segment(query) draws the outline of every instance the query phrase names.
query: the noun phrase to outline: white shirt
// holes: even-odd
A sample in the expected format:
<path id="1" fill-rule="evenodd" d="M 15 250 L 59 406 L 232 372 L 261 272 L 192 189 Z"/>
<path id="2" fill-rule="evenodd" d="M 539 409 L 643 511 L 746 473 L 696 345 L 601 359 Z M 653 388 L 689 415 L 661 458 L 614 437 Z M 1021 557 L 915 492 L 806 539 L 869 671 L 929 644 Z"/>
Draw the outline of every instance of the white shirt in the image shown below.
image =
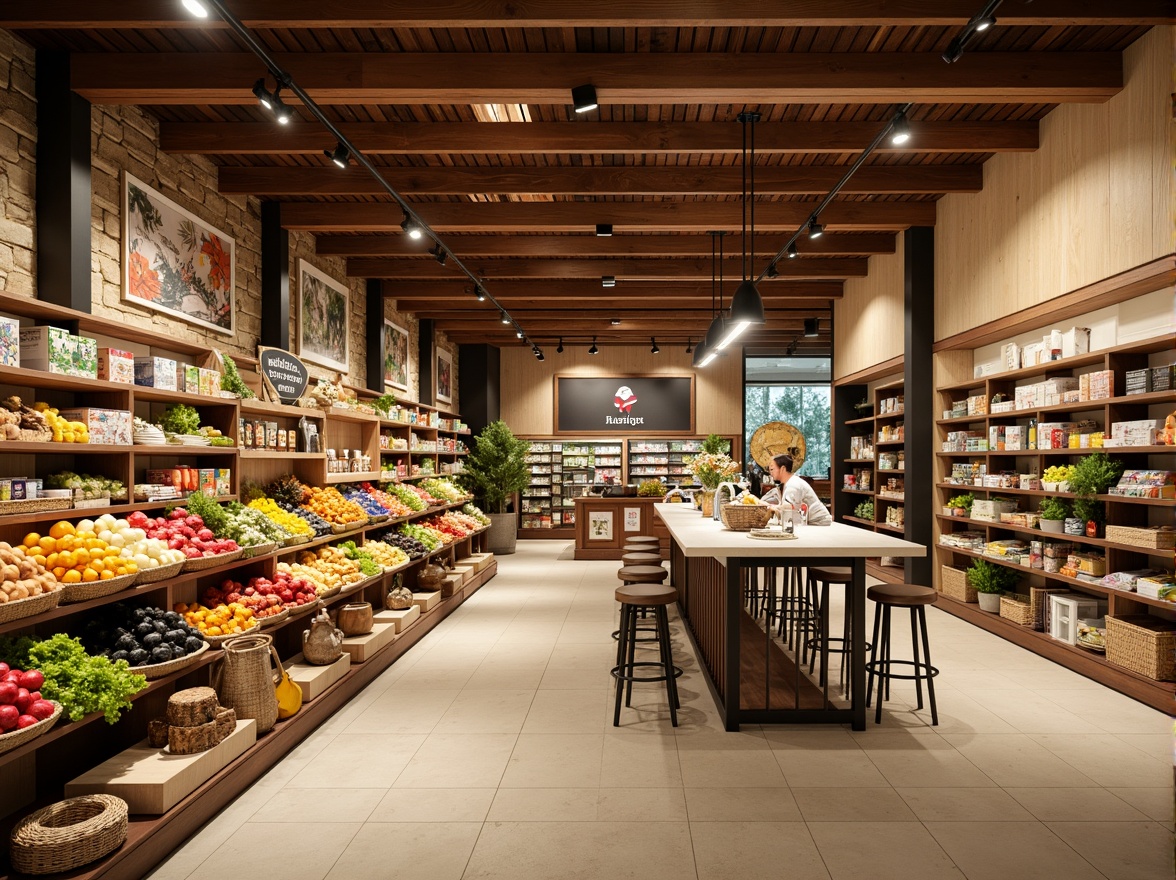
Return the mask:
<path id="1" fill-rule="evenodd" d="M 783 486 L 783 499 L 799 510 L 802 504 L 807 507 L 807 522 L 811 525 L 830 525 L 833 520 L 831 514 L 823 503 L 819 499 L 809 483 L 802 478 L 794 474 Z M 762 499 L 766 504 L 779 504 L 781 499 L 780 487 L 777 485 L 767 492 Z"/>

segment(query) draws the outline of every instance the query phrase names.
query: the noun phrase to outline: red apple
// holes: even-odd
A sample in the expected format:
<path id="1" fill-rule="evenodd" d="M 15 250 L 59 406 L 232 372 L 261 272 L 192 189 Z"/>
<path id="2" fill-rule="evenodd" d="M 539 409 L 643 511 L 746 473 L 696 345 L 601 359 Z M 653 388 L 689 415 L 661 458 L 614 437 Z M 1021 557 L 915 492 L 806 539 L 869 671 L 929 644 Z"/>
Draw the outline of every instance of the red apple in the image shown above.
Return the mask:
<path id="1" fill-rule="evenodd" d="M 10 705 L 14 703 L 18 692 L 18 685 L 14 682 L 8 681 L 0 682 L 0 705 Z"/>
<path id="2" fill-rule="evenodd" d="M 40 689 L 44 682 L 44 675 L 38 670 L 29 670 L 24 673 L 19 683 L 20 686 L 25 688 L 30 692 L 35 691 Z"/>
<path id="3" fill-rule="evenodd" d="M 31 704 L 28 709 L 28 714 L 39 720 L 44 720 L 50 717 L 56 709 L 51 702 L 40 699 Z"/>
<path id="4" fill-rule="evenodd" d="M 0 707 L 0 731 L 9 731 L 15 728 L 21 713 L 15 706 L 9 705 L 4 705 Z"/>
<path id="5" fill-rule="evenodd" d="M 17 729 L 23 729 L 38 723 L 39 719 L 31 715 L 23 714 L 18 717 L 17 724 Z"/>
<path id="6" fill-rule="evenodd" d="M 10 668 L 8 664 L 0 661 L 0 676 L 2 676 L 9 672 Z"/>
<path id="7" fill-rule="evenodd" d="M 31 693 L 25 687 L 18 688 L 17 695 L 13 703 L 22 714 L 26 712 L 28 707 L 31 703 Z"/>

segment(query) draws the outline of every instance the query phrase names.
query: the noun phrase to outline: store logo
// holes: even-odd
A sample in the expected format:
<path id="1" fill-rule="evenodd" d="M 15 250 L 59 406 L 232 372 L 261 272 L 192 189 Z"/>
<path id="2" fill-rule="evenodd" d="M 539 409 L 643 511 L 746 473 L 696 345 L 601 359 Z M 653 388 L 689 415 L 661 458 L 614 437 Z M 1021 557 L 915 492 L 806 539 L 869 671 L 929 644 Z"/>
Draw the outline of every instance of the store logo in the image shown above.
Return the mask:
<path id="1" fill-rule="evenodd" d="M 617 425 L 621 424 L 634 425 L 644 424 L 644 418 L 632 416 L 631 411 L 637 400 L 635 393 L 627 386 L 622 385 L 618 388 L 614 395 L 614 406 L 624 415 L 617 417 L 608 416 L 605 420 L 607 425 Z"/>

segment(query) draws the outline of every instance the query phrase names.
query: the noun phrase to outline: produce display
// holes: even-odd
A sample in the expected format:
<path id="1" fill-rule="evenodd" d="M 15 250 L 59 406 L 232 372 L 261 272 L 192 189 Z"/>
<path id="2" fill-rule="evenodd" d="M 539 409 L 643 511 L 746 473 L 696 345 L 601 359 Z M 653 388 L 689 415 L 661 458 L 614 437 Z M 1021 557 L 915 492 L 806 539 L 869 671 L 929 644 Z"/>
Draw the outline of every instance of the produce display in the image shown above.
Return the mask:
<path id="1" fill-rule="evenodd" d="M 200 634 L 185 624 L 178 614 L 153 607 L 135 608 L 121 604 L 104 607 L 87 625 L 83 633 L 84 644 L 93 653 L 109 657 L 113 661 L 126 661 L 132 668 L 168 662 L 181 658 L 200 649 L 204 641 Z"/>
<path id="2" fill-rule="evenodd" d="M 418 512 L 426 510 L 428 506 L 420 494 L 414 491 L 408 484 L 398 483 L 388 484 L 387 491 L 394 496 L 412 512 Z"/>
<path id="3" fill-rule="evenodd" d="M 50 474 L 44 478 L 44 486 L 48 489 L 69 489 L 76 495 L 80 493 L 83 500 L 87 500 L 105 498 L 108 492 L 111 500 L 127 500 L 127 488 L 124 483 L 101 476 L 94 476 L 86 474 L 78 474 L 68 470 L 55 474 Z"/>
<path id="4" fill-rule="evenodd" d="M 56 442 L 77 443 L 90 443 L 89 428 L 85 423 L 70 421 L 60 416 L 58 408 L 52 407 L 43 402 L 36 402 L 33 407 L 36 411 L 41 413 L 52 433 L 52 440 Z"/>
<path id="5" fill-rule="evenodd" d="M 250 501 L 255 497 L 269 497 L 280 503 L 285 503 L 297 506 L 302 505 L 309 489 L 292 475 L 286 475 L 272 482 L 260 495 L 249 489 Z"/>
<path id="6" fill-rule="evenodd" d="M 44 682 L 44 674 L 38 669 L 24 670 L 9 667 L 7 663 L 0 662 L 0 734 L 28 727 L 52 716 L 55 706 L 43 698 L 40 690 Z"/>
<path id="7" fill-rule="evenodd" d="M 126 543 L 135 543 L 147 537 L 140 529 L 121 529 L 117 535 L 108 527 L 118 521 L 111 517 L 103 520 L 105 528 L 100 529 L 105 538 L 98 536 L 96 521 L 82 519 L 77 526 L 67 521 L 60 521 L 52 525 L 46 537 L 32 531 L 23 538 L 24 553 L 31 555 L 35 563 L 51 571 L 56 580 L 64 584 L 72 584 L 105 580 L 139 572 L 139 566 Z"/>
<path id="8" fill-rule="evenodd" d="M 59 588 L 57 578 L 46 566 L 46 558 L 40 555 L 39 546 L 36 554 L 32 556 L 32 549 L 22 545 L 14 548 L 4 541 L 0 544 L 0 604 L 36 597 Z M 39 536 L 32 534 L 25 538 L 32 537 L 40 540 Z"/>
<path id="9" fill-rule="evenodd" d="M 225 508 L 228 518 L 227 537 L 233 538 L 239 545 L 247 547 L 270 543 L 282 543 L 292 535 L 300 523 L 305 526 L 304 521 L 298 520 L 288 528 L 259 509 L 236 502 L 230 502 Z M 306 533 L 311 533 L 308 525 Z"/>
<path id="10" fill-rule="evenodd" d="M 480 524 L 471 517 L 456 511 L 449 511 L 443 515 L 424 520 L 420 524 L 439 533 L 447 544 L 464 538 L 481 528 Z"/>
<path id="11" fill-rule="evenodd" d="M 5 437 L 14 440 L 23 438 L 21 432 L 29 432 L 39 436 L 33 437 L 27 435 L 22 439 L 31 439 L 39 441 L 49 441 L 52 436 L 52 432 L 44 415 L 33 408 L 24 405 L 20 397 L 12 396 L 0 401 L 0 407 L 12 414 L 5 417 L 3 421 L 3 429 Z"/>
<path id="12" fill-rule="evenodd" d="M 62 703 L 64 714 L 75 722 L 94 712 L 103 712 L 108 723 L 115 724 L 123 711 L 131 707 L 130 697 L 147 686 L 147 681 L 142 675 L 134 674 L 125 660 L 115 660 L 108 656 L 95 656 L 87 652 L 80 639 L 59 633 L 44 640 L 26 636 L 14 639 L 0 638 L 0 657 L 12 667 L 27 670 L 38 670 L 45 677 L 39 691 L 44 698 Z"/>
<path id="13" fill-rule="evenodd" d="M 420 487 L 429 494 L 442 500 L 447 503 L 456 503 L 468 497 L 467 493 L 462 490 L 449 480 L 437 478 L 424 479 L 419 483 Z"/>
<path id="14" fill-rule="evenodd" d="M 316 599 L 314 586 L 305 581 L 300 581 L 295 585 L 292 579 L 286 578 L 279 583 L 264 577 L 253 577 L 244 585 L 231 579 L 225 579 L 218 585 L 209 585 L 200 594 L 199 601 L 201 605 L 211 608 L 239 603 L 252 610 L 255 618 L 262 619 L 275 616 L 286 610 L 286 605 L 303 605 Z M 296 591 L 301 601 L 296 598 Z"/>
<path id="15" fill-rule="evenodd" d="M 211 637 L 240 634 L 250 631 L 259 625 L 253 610 L 241 603 L 234 602 L 209 608 L 199 603 L 178 603 L 175 607 L 175 612 L 182 615 L 187 624 L 199 631 L 202 635 Z"/>
<path id="16" fill-rule="evenodd" d="M 398 528 L 401 533 L 416 540 L 425 547 L 427 551 L 431 552 L 452 541 L 451 537 L 448 541 L 440 532 L 417 523 L 408 522 L 401 524 Z"/>
<path id="17" fill-rule="evenodd" d="M 384 541 L 367 541 L 362 546 L 362 550 L 366 553 L 377 563 L 387 569 L 399 568 L 410 560 L 408 554 L 402 549 Z"/>
<path id="18" fill-rule="evenodd" d="M 292 535 L 309 536 L 314 535 L 314 529 L 301 517 L 284 509 L 271 499 L 267 498 L 260 498 L 250 501 L 244 509 L 267 520 L 280 530 L 281 537 L 274 537 L 270 540 L 284 540 Z"/>
<path id="19" fill-rule="evenodd" d="M 389 511 L 384 507 L 370 494 L 357 489 L 350 489 L 342 496 L 347 500 L 358 505 L 361 508 L 370 516 L 387 516 Z"/>
<path id="20" fill-rule="evenodd" d="M 331 525 L 324 519 L 308 509 L 282 501 L 276 501 L 279 508 L 288 513 L 296 515 L 310 526 L 316 538 L 331 533 Z"/>
<path id="21" fill-rule="evenodd" d="M 1069 481 L 1073 474 L 1075 469 L 1073 465 L 1064 464 L 1047 467 L 1041 478 L 1044 482 L 1058 483 Z"/>
<path id="22" fill-rule="evenodd" d="M 339 548 L 348 559 L 356 563 L 365 577 L 371 577 L 383 573 L 383 568 L 366 550 L 366 544 L 363 549 L 357 547 L 353 541 L 348 541 L 339 545 Z"/>
<path id="23" fill-rule="evenodd" d="M 362 482 L 359 487 L 369 495 L 389 514 L 393 517 L 400 517 L 408 515 L 413 512 L 407 505 L 396 496 L 375 487 L 370 482 Z"/>
<path id="24" fill-rule="evenodd" d="M 359 525 L 368 522 L 368 513 L 359 505 L 346 499 L 334 487 L 308 488 L 305 506 L 328 522 L 337 525 Z"/>
<path id="25" fill-rule="evenodd" d="M 319 595 L 364 580 L 365 576 L 357 563 L 347 558 L 345 554 L 336 547 L 324 546 L 315 551 L 305 551 L 298 554 L 296 563 L 279 563 L 277 571 L 286 573 L 293 577 L 302 577 L 315 583 Z"/>
<path id="26" fill-rule="evenodd" d="M 423 501 L 426 507 L 436 507 L 443 506 L 449 503 L 446 499 L 434 496 L 429 492 L 420 484 L 409 483 L 404 485 L 408 490 L 413 493 Z"/>
<path id="27" fill-rule="evenodd" d="M 149 518 L 141 510 L 128 515 L 128 522 L 136 528 L 145 529 L 147 537 L 165 540 L 169 548 L 182 551 L 186 559 L 209 557 L 234 552 L 240 547 L 233 539 L 217 538 L 201 517 L 190 513 L 184 507 L 175 507 L 165 517 Z"/>
<path id="28" fill-rule="evenodd" d="M 461 509 L 462 513 L 472 518 L 484 527 L 490 524 L 490 518 L 471 502 L 464 505 Z"/>

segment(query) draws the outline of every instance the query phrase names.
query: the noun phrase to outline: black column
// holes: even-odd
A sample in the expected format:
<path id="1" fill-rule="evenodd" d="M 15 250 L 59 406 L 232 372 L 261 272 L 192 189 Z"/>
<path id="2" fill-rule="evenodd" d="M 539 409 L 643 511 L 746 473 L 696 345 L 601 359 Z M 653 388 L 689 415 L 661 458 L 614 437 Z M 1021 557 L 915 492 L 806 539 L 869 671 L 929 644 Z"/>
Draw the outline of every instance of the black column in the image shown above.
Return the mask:
<path id="1" fill-rule="evenodd" d="M 930 586 L 932 568 L 933 474 L 934 392 L 932 347 L 934 340 L 934 232 L 932 227 L 912 227 L 905 232 L 904 293 L 905 324 L 904 371 L 905 474 L 904 478 L 905 538 L 928 547 L 928 556 L 905 559 L 905 578 L 908 583 Z"/>
<path id="2" fill-rule="evenodd" d="M 367 317 L 366 336 L 367 357 L 366 368 L 366 388 L 384 394 L 384 361 L 385 357 L 383 328 L 384 314 L 384 303 L 382 283 L 379 279 L 366 279 L 366 313 Z"/>
<path id="3" fill-rule="evenodd" d="M 68 52 L 37 49 L 36 54 L 37 146 L 36 150 L 37 276 L 37 294 L 39 299 L 86 313 L 91 312 L 91 155 L 90 102 L 70 91 L 70 57 Z"/>
<path id="4" fill-rule="evenodd" d="M 463 345 L 459 346 L 458 367 L 458 381 L 462 418 L 470 427 L 475 435 L 492 422 L 500 419 L 500 349 L 489 344 Z"/>
<path id="5" fill-rule="evenodd" d="M 432 406 L 436 405 L 435 396 L 435 379 L 436 363 L 434 335 L 435 331 L 434 321 L 430 319 L 423 319 L 418 322 L 418 368 L 419 372 L 418 387 L 418 397 L 420 403 Z"/>
<path id="6" fill-rule="evenodd" d="M 281 202 L 271 201 L 262 203 L 261 256 L 261 344 L 290 351 L 290 279 L 289 234 L 281 225 Z"/>

